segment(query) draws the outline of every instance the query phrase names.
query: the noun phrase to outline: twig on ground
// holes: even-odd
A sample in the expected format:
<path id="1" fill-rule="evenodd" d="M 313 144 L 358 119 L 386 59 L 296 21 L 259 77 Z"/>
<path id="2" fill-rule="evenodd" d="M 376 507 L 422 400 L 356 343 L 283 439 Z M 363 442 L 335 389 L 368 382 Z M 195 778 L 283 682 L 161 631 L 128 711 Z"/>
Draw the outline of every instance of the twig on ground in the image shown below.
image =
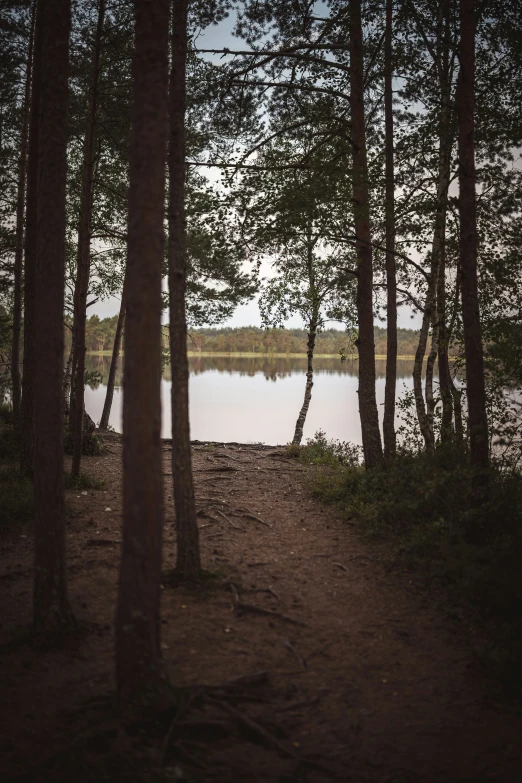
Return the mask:
<path id="1" fill-rule="evenodd" d="M 258 522 L 259 523 L 270 528 L 274 527 L 273 526 L 272 524 L 263 520 L 257 516 L 253 514 L 244 512 L 238 512 L 242 515 L 241 516 L 247 519 L 251 519 Z"/>
<path id="2" fill-rule="evenodd" d="M 234 607 L 236 611 L 241 612 L 261 615 L 270 617 L 274 619 L 278 619 L 302 627 L 307 627 L 307 624 L 301 621 L 278 612 L 272 610 L 268 610 L 249 603 L 242 602 L 239 598 L 237 587 L 234 583 L 230 582 L 228 584 L 234 597 Z"/>
<path id="3" fill-rule="evenodd" d="M 334 562 L 333 565 L 341 569 L 346 572 L 349 572 L 349 569 L 341 563 L 337 562 Z"/>
<path id="4" fill-rule="evenodd" d="M 243 727 L 260 739 L 265 747 L 275 749 L 279 751 L 283 757 L 298 760 L 298 756 L 292 751 L 284 747 L 280 742 L 261 726 L 253 720 L 247 715 L 234 708 L 228 702 L 218 700 L 208 697 L 209 701 L 219 706 L 239 723 Z"/>
<path id="5" fill-rule="evenodd" d="M 201 469 L 196 468 L 196 472 L 240 472 L 238 468 L 231 466 L 226 465 L 222 466 L 218 466 L 210 468 L 199 468 Z"/>
<path id="6" fill-rule="evenodd" d="M 228 516 L 218 509 L 214 509 L 217 514 L 218 514 L 226 520 L 234 529 L 240 530 L 244 529 L 237 525 L 228 517 Z"/>
<path id="7" fill-rule="evenodd" d="M 282 640 L 285 647 L 291 651 L 297 659 L 302 669 L 305 670 L 307 669 L 307 665 L 295 647 L 288 638 L 283 638 Z"/>

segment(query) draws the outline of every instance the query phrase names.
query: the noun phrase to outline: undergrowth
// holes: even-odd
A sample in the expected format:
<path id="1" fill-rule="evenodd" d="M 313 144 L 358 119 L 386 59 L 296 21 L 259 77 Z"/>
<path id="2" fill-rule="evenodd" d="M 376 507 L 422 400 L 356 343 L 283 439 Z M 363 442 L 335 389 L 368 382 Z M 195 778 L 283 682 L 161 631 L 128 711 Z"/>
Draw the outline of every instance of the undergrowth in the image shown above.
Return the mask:
<path id="1" fill-rule="evenodd" d="M 14 523 L 24 521 L 30 519 L 34 513 L 34 505 L 32 484 L 28 478 L 24 476 L 17 470 L 10 466 L 2 466 L 0 469 L 0 529 L 6 529 Z"/>
<path id="2" fill-rule="evenodd" d="M 99 456 L 105 453 L 105 449 L 102 441 L 95 432 L 84 432 L 82 440 L 82 454 L 89 456 Z M 64 449 L 66 454 L 72 455 L 73 451 L 73 437 L 69 429 L 66 429 L 64 439 Z"/>
<path id="3" fill-rule="evenodd" d="M 354 449 L 338 442 L 327 442 L 322 432 L 297 452 L 301 462 L 318 466 L 311 477 L 311 492 L 323 501 L 334 504 L 366 535 L 389 542 L 399 563 L 418 572 L 428 587 L 437 585 L 443 587 L 451 604 L 464 605 L 485 639 L 481 654 L 485 663 L 512 688 L 515 681 L 522 696 L 522 684 L 518 675 L 522 660 L 522 475 L 515 471 L 507 472 L 491 467 L 488 488 L 478 495 L 466 453 L 453 447 L 440 448 L 430 455 L 423 453 L 400 453 L 386 469 L 367 471 L 354 459 Z"/>
<path id="4" fill-rule="evenodd" d="M 106 482 L 102 479 L 93 476 L 87 473 L 81 472 L 79 477 L 74 477 L 69 473 L 65 473 L 65 485 L 66 489 L 87 490 L 102 490 L 106 488 Z"/>

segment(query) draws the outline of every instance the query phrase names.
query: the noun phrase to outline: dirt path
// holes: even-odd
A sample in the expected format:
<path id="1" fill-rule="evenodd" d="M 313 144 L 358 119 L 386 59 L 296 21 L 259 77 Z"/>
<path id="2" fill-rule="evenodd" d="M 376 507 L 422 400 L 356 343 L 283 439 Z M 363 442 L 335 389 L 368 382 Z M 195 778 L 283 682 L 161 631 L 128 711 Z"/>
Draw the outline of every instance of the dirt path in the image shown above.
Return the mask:
<path id="1" fill-rule="evenodd" d="M 384 783 L 430 783 L 451 781 L 519 783 L 522 779 L 521 717 L 488 701 L 487 689 L 455 629 L 434 612 L 403 576 L 386 571 L 334 512 L 311 499 L 303 485 L 304 469 L 281 449 L 235 445 L 193 448 L 205 568 L 218 576 L 204 593 L 166 586 L 163 593 L 163 644 L 165 661 L 173 684 L 216 684 L 253 672 L 267 673 L 250 702 L 237 708 L 256 725 L 238 722 L 241 731 L 229 734 L 218 726 L 219 705 L 198 711 L 209 718 L 210 736 L 204 745 L 190 745 L 201 725 L 181 742 L 192 777 L 182 779 L 225 783 L 330 780 Z M 70 515 L 68 545 L 70 592 L 77 616 L 88 632 L 59 651 L 37 651 L 25 644 L 4 648 L 0 672 L 2 684 L 0 778 L 35 781 L 56 778 L 27 771 L 32 765 L 68 744 L 86 724 L 99 696 L 113 690 L 113 620 L 121 522 L 121 441 L 112 435 L 107 456 L 86 459 L 85 470 L 108 481 L 107 491 L 69 492 Z M 12 640 L 31 614 L 31 529 L 21 529 L 1 541 L 2 643 Z M 167 513 L 165 568 L 172 567 L 175 543 L 170 485 L 170 449 L 164 444 Z M 188 762 L 197 756 L 203 767 Z"/>

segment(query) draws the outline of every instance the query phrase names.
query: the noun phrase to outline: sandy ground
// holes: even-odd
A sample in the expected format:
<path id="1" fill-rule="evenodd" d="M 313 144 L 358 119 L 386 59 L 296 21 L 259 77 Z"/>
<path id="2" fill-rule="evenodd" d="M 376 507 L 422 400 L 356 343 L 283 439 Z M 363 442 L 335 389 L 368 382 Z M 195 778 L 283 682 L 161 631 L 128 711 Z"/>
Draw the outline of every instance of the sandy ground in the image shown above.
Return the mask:
<path id="1" fill-rule="evenodd" d="M 218 686 L 248 674 L 237 694 L 211 689 L 158 737 L 154 765 L 164 777 L 149 777 L 144 765 L 129 766 L 121 773 L 93 774 L 92 780 L 175 780 L 271 783 L 277 781 L 354 781 L 358 783 L 438 783 L 443 781 L 517 783 L 522 782 L 521 713 L 493 700 L 491 687 L 476 666 L 463 630 L 438 612 L 427 594 L 417 592 L 413 578 L 386 566 L 333 510 L 312 499 L 306 487 L 307 469 L 287 456 L 284 449 L 234 444 L 194 445 L 194 463 L 204 566 L 214 577 L 202 591 L 165 585 L 162 594 L 162 647 L 168 673 L 174 686 Z M 96 770 L 104 753 L 132 756 L 133 741 L 120 732 L 111 737 L 109 750 L 98 741 L 81 758 L 70 751 L 99 719 L 114 688 L 113 622 L 121 531 L 121 440 L 109 434 L 107 455 L 85 458 L 84 470 L 107 481 L 106 491 L 68 492 L 68 569 L 71 599 L 82 632 L 58 649 L 38 649 L 18 638 L 30 620 L 32 547 L 30 524 L 12 531 L 0 541 L 1 638 L 0 779 L 26 781 L 74 781 L 90 757 Z M 163 443 L 166 505 L 165 570 L 174 567 L 175 548 L 169 443 Z"/>

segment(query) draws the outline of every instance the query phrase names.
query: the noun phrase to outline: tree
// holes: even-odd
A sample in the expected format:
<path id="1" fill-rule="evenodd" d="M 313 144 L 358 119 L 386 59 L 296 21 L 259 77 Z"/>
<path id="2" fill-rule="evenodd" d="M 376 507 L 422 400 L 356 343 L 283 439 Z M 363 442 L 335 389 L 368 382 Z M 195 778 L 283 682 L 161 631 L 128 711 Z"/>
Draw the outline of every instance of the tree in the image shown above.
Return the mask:
<path id="1" fill-rule="evenodd" d="M 33 56 L 34 28 L 36 12 L 36 3 L 34 1 L 31 18 L 31 23 L 26 65 L 26 74 L 22 115 L 22 124 L 20 136 L 20 149 L 18 167 L 18 177 L 16 219 L 16 236 L 14 270 L 13 323 L 11 357 L 12 397 L 14 420 L 19 428 L 21 421 L 21 404 L 20 346 L 22 325 L 22 282 L 24 238 L 25 196 L 27 169 L 28 137 Z"/>
<path id="2" fill-rule="evenodd" d="M 395 189 L 394 156 L 393 105 L 393 41 L 393 0 L 386 0 L 384 96 L 385 106 L 385 170 L 386 186 L 385 191 L 386 251 L 387 318 L 387 343 L 386 378 L 383 429 L 384 455 L 388 459 L 396 454 L 395 407 L 397 367 L 397 292 L 395 246 Z"/>
<path id="3" fill-rule="evenodd" d="M 65 568 L 65 518 L 63 456 L 63 399 L 62 394 L 64 346 L 63 324 L 66 210 L 68 74 L 70 19 L 70 0 L 40 0 L 41 7 L 37 21 L 41 42 L 41 59 L 34 62 L 41 75 L 41 96 L 39 121 L 37 211 L 34 328 L 34 462 L 35 540 L 34 626 L 37 632 L 51 632 L 70 627 L 73 619 L 67 595 Z"/>
<path id="4" fill-rule="evenodd" d="M 369 469 L 380 466 L 383 458 L 375 390 L 375 356 L 373 322 L 373 267 L 368 184 L 368 172 L 365 122 L 361 6 L 360 0 L 350 0 L 350 72 L 352 123 L 353 189 L 354 217 L 357 259 L 357 291 L 358 335 L 356 343 L 359 356 L 359 404 L 365 465 Z"/>
<path id="5" fill-rule="evenodd" d="M 172 53 L 169 105 L 170 130 L 169 149 L 169 241 L 168 254 L 170 314 L 169 327 L 172 381 L 172 467 L 177 535 L 177 558 L 176 571 L 182 579 L 195 581 L 201 580 L 201 565 L 193 479 L 189 424 L 187 337 L 185 293 L 187 280 L 187 259 L 185 205 L 185 119 L 186 97 L 187 20 L 188 0 L 173 0 Z"/>
<path id="6" fill-rule="evenodd" d="M 102 414 L 99 425 L 99 429 L 107 430 L 108 427 L 114 392 L 115 380 L 121 346 L 122 337 L 125 319 L 125 290 L 122 297 L 113 344 L 113 349 L 107 383 L 107 389 Z"/>
<path id="7" fill-rule="evenodd" d="M 26 204 L 25 256 L 24 261 L 24 310 L 23 335 L 24 351 L 23 356 L 20 470 L 26 475 L 33 477 L 34 427 L 35 363 L 35 317 L 36 297 L 35 284 L 37 246 L 38 194 L 38 173 L 42 56 L 42 24 L 41 20 L 42 10 L 42 2 L 37 2 L 35 24 L 33 69 L 29 129 Z"/>
<path id="8" fill-rule="evenodd" d="M 73 477 L 79 477 L 82 451 L 84 408 L 85 344 L 85 328 L 90 267 L 91 226 L 94 191 L 95 148 L 98 99 L 98 86 L 100 74 L 101 41 L 105 15 L 105 0 L 99 0 L 97 24 L 92 56 L 92 80 L 82 165 L 82 183 L 78 240 L 77 272 L 74 301 L 73 342 L 74 350 L 71 409 L 69 422 L 73 437 L 73 455 L 71 473 Z"/>
<path id="9" fill-rule="evenodd" d="M 126 309 L 126 347 L 124 365 L 123 429 L 124 505 L 123 541 L 119 580 L 116 620 L 116 673 L 120 703 L 125 706 L 155 697 L 162 685 L 160 630 L 160 588 L 162 553 L 163 493 L 161 439 L 161 285 L 164 244 L 163 220 L 164 212 L 166 148 L 168 123 L 168 48 L 169 0 L 135 0 L 135 49 L 133 63 L 133 94 L 132 127 L 129 153 L 130 167 Z"/>
<path id="10" fill-rule="evenodd" d="M 460 0 L 460 70 L 458 92 L 458 124 L 459 178 L 460 260 L 462 311 L 466 365 L 466 386 L 467 390 L 471 464 L 477 470 L 484 470 L 489 465 L 489 442 L 485 398 L 484 363 L 478 295 L 477 268 L 478 238 L 477 234 L 474 139 L 475 46 L 476 14 L 474 0 Z"/>

